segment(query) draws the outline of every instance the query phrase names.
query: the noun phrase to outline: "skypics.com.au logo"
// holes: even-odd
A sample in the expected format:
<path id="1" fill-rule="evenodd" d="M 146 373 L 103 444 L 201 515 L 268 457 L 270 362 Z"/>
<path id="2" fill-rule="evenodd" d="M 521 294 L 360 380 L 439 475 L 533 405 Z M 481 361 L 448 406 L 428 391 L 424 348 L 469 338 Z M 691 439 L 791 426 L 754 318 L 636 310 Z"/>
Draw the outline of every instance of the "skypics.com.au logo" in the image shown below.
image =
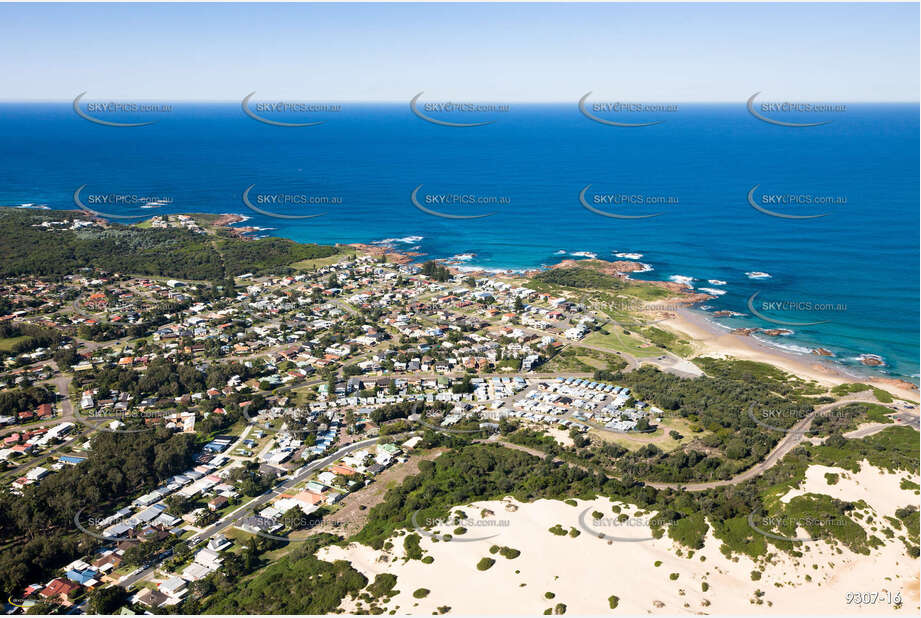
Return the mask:
<path id="1" fill-rule="evenodd" d="M 632 192 L 589 192 L 593 185 L 588 183 L 580 192 L 578 198 L 583 208 L 595 214 L 609 218 L 630 220 L 645 219 L 661 216 L 671 209 L 677 208 L 681 204 L 678 196 L 655 192 L 636 191 Z"/>
<path id="2" fill-rule="evenodd" d="M 499 209 L 510 206 L 512 201 L 510 196 L 466 191 L 446 191 L 435 193 L 426 193 L 422 191 L 424 185 L 420 184 L 410 193 L 410 201 L 413 206 L 424 213 L 441 218 L 455 220 L 464 220 L 479 219 L 492 216 L 498 213 Z"/>
<path id="3" fill-rule="evenodd" d="M 129 414 L 118 414 L 102 417 L 91 417 L 85 416 L 75 411 L 75 417 L 81 422 L 93 426 L 95 431 L 123 434 L 134 434 L 156 430 L 156 426 L 147 425 L 148 419 L 153 420 L 158 424 L 165 423 L 166 418 L 177 415 L 176 411 L 164 412 L 136 412 Z M 144 426 L 137 426 L 142 422 Z"/>
<path id="4" fill-rule="evenodd" d="M 254 183 L 245 188 L 242 194 L 242 203 L 249 209 L 258 214 L 273 218 L 289 220 L 302 220 L 320 217 L 343 205 L 345 199 L 340 195 L 335 195 L 327 193 L 300 191 L 295 190 L 282 192 L 254 191 L 256 184 Z"/>
<path id="5" fill-rule="evenodd" d="M 93 216 L 107 219 L 132 221 L 157 215 L 157 210 L 149 210 L 175 205 L 174 197 L 169 195 L 130 191 L 86 191 L 88 184 L 83 184 L 74 191 L 73 200 L 76 206 L 86 213 Z"/>
<path id="6" fill-rule="evenodd" d="M 314 120 L 304 120 L 308 117 L 314 117 L 318 114 L 338 113 L 342 111 L 342 105 L 334 103 L 311 103 L 299 101 L 278 101 L 252 102 L 252 98 L 257 94 L 253 91 L 244 97 L 241 102 L 242 111 L 248 117 L 261 123 L 271 126 L 289 128 L 299 128 L 317 126 L 325 123 L 326 119 Z"/>
<path id="7" fill-rule="evenodd" d="M 472 518 L 461 512 L 452 517 L 444 518 L 434 518 L 420 516 L 420 510 L 415 510 L 410 518 L 413 530 L 422 535 L 444 542 L 475 542 L 494 538 L 500 535 L 502 530 L 510 525 L 510 520 L 488 517 Z M 432 531 L 447 527 L 451 531 L 442 533 Z"/>
<path id="8" fill-rule="evenodd" d="M 762 193 L 756 197 L 756 191 L 761 185 L 757 184 L 747 193 L 747 201 L 751 207 L 765 215 L 788 220 L 802 220 L 822 218 L 832 214 L 824 211 L 829 208 L 840 208 L 847 205 L 847 197 L 843 195 L 829 194 L 819 194 L 806 192 L 794 193 Z M 815 209 L 822 209 L 821 213 L 815 213 Z M 782 210 L 789 210 L 792 212 L 782 212 Z"/>
<path id="9" fill-rule="evenodd" d="M 299 543 L 311 540 L 314 535 L 292 536 L 296 532 L 311 529 L 321 525 L 325 525 L 335 528 L 344 526 L 343 522 L 332 521 L 326 522 L 323 517 L 307 515 L 298 509 L 297 514 L 287 513 L 275 516 L 269 516 L 262 514 L 248 516 L 243 518 L 238 522 L 237 526 L 246 531 L 263 538 L 290 543 Z"/>
<path id="10" fill-rule="evenodd" d="M 761 300 L 756 305 L 755 301 L 761 292 L 752 293 L 746 304 L 750 312 L 759 318 L 772 323 L 784 326 L 796 326 L 800 327 L 818 325 L 827 323 L 832 320 L 800 321 L 780 319 L 764 312 L 770 312 L 774 314 L 783 313 L 791 313 L 796 315 L 809 314 L 820 314 L 827 315 L 832 313 L 843 312 L 847 310 L 847 305 L 843 303 L 825 302 L 810 299 L 790 298 L 772 301 Z"/>
<path id="11" fill-rule="evenodd" d="M 467 128 L 486 126 L 495 123 L 494 119 L 472 122 L 464 122 L 460 120 L 469 117 L 484 117 L 480 114 L 492 116 L 510 111 L 510 105 L 499 103 L 460 103 L 448 101 L 444 102 L 436 102 L 420 103 L 419 100 L 424 91 L 414 96 L 409 103 L 411 112 L 417 117 L 429 123 L 444 127 Z"/>
<path id="12" fill-rule="evenodd" d="M 622 514 L 615 517 L 604 516 L 601 512 L 595 510 L 590 506 L 583 510 L 578 517 L 578 524 L 582 531 L 607 542 L 647 542 L 656 538 L 645 531 L 665 527 L 669 522 L 665 520 L 642 516 Z"/>
<path id="13" fill-rule="evenodd" d="M 168 113 L 174 111 L 171 103 L 110 101 L 83 103 L 82 100 L 88 92 L 84 91 L 73 100 L 72 108 L 76 115 L 92 123 L 102 126 L 124 128 L 133 128 L 153 125 L 157 120 L 149 120 L 141 121 L 137 119 L 157 114 Z"/>
<path id="14" fill-rule="evenodd" d="M 641 121 L 633 120 L 628 122 L 625 118 L 658 118 L 664 114 L 679 112 L 679 105 L 670 103 L 647 103 L 616 101 L 612 102 L 600 102 L 588 103 L 587 101 L 592 92 L 588 91 L 578 102 L 579 111 L 586 117 L 594 122 L 608 126 L 630 128 L 648 127 L 664 123 L 663 119 Z"/>
<path id="15" fill-rule="evenodd" d="M 777 126 L 792 128 L 801 128 L 816 127 L 829 124 L 833 121 L 827 118 L 829 114 L 847 112 L 847 105 L 843 104 L 804 102 L 764 102 L 756 103 L 755 99 L 762 93 L 756 92 L 748 100 L 746 105 L 750 114 L 763 122 Z M 813 122 L 814 117 L 824 118 Z"/>
<path id="16" fill-rule="evenodd" d="M 786 516 L 765 516 L 757 512 L 751 512 L 747 518 L 747 523 L 752 530 L 763 536 L 777 540 L 791 542 L 816 542 L 832 536 L 831 531 L 835 528 L 842 528 L 846 526 L 858 526 L 853 521 L 843 515 L 832 516 L 828 515 L 811 516 L 805 515 L 796 517 Z M 795 536 L 800 529 L 805 530 L 810 536 Z M 775 529 L 779 532 L 771 532 Z"/>

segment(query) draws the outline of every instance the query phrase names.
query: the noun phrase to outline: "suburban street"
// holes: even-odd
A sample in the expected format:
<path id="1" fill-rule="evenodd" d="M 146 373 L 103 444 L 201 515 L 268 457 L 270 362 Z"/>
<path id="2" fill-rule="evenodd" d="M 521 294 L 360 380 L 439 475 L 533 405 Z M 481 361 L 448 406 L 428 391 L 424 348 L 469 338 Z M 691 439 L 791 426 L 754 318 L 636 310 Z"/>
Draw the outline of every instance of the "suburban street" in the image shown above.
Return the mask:
<path id="1" fill-rule="evenodd" d="M 297 470 L 295 475 L 289 478 L 280 484 L 228 514 L 218 521 L 188 539 L 187 542 L 191 548 L 234 525 L 250 513 L 257 513 L 261 507 L 271 500 L 278 494 L 296 485 L 312 474 L 333 462 L 352 452 L 377 443 L 382 437 L 376 437 L 347 445 L 321 459 L 316 460 Z M 160 565 L 155 564 L 118 582 L 119 586 L 127 589 L 136 583 L 154 574 Z"/>

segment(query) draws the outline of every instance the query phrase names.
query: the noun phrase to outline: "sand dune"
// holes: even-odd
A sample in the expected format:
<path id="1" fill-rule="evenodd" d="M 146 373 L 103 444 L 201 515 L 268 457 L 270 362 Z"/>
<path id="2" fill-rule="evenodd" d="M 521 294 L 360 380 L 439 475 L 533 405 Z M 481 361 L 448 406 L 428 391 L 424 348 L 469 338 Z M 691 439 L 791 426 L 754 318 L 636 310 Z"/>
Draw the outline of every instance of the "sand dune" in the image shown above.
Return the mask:
<path id="1" fill-rule="evenodd" d="M 847 604 L 847 592 L 901 592 L 905 614 L 918 613 L 918 560 L 907 557 L 903 543 L 893 539 L 867 557 L 820 542 L 804 543 L 802 559 L 776 553 L 772 564 L 758 564 L 743 555 L 729 560 L 719 550 L 721 543 L 709 532 L 703 549 L 692 553 L 666 538 L 654 539 L 648 526 L 636 524 L 654 514 L 635 515 L 635 507 L 624 505 L 633 525 L 592 525 L 591 511 L 601 511 L 607 523 L 615 520 L 611 500 L 601 498 L 591 501 L 578 501 L 575 507 L 560 501 L 542 500 L 524 504 L 513 501 L 488 501 L 460 507 L 471 517 L 485 507 L 508 525 L 486 530 L 469 530 L 463 538 L 496 534 L 495 538 L 466 542 L 437 542 L 424 535 L 420 545 L 435 562 L 403 561 L 403 537 L 396 537 L 390 553 L 355 544 L 322 549 L 320 559 L 346 559 L 371 579 L 378 573 L 394 573 L 398 578 L 396 589 L 400 591 L 386 607 L 400 613 L 429 615 L 442 606 L 450 606 L 452 614 L 539 614 L 561 602 L 567 606 L 567 613 L 688 613 L 729 614 L 784 612 L 799 614 L 836 614 L 887 613 L 895 611 L 881 600 L 871 607 Z M 806 492 L 825 493 L 846 500 L 864 500 L 879 514 L 891 515 L 896 508 L 918 503 L 913 491 L 899 489 L 899 481 L 908 474 L 887 474 L 866 464 L 858 475 L 819 466 L 810 467 L 803 485 L 783 498 L 787 500 Z M 556 524 L 578 530 L 582 513 L 590 531 L 596 529 L 620 540 L 608 542 L 584 530 L 577 537 L 552 535 L 547 529 Z M 521 550 L 521 556 L 511 560 L 488 551 L 493 544 Z M 484 572 L 475 567 L 482 557 L 492 557 L 496 563 Z M 831 470 L 842 475 L 837 485 L 829 486 L 824 475 Z M 412 597 L 418 587 L 431 590 L 423 600 Z M 612 594 L 620 598 L 616 612 L 611 611 L 608 600 Z M 752 570 L 764 568 L 761 581 L 751 581 Z M 762 604 L 756 604 L 756 591 L 763 591 Z M 355 610 L 354 602 L 344 607 Z M 450 532 L 450 526 L 437 531 Z"/>

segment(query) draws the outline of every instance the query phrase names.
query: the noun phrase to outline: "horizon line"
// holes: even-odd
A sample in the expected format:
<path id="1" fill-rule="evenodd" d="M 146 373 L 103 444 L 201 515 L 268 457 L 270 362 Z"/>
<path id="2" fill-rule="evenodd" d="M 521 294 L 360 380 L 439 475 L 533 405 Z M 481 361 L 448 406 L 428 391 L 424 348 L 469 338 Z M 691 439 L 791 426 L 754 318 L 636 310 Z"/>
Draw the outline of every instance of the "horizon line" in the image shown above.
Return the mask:
<path id="1" fill-rule="evenodd" d="M 745 103 L 747 99 L 729 100 L 658 100 L 635 97 L 598 97 L 598 102 L 657 104 L 723 104 L 734 105 L 740 102 Z M 802 99 L 784 98 L 770 99 L 764 98 L 770 102 L 825 104 L 865 104 L 869 103 L 886 104 L 921 104 L 921 99 L 904 100 L 836 99 Z M 579 99 L 535 100 L 491 99 L 482 99 L 472 98 L 461 101 L 450 97 L 432 97 L 432 102 L 449 102 L 457 104 L 471 103 L 476 104 L 565 104 L 578 103 Z M 374 104 L 408 104 L 412 97 L 405 99 L 311 99 L 287 97 L 270 97 L 259 100 L 272 102 L 283 101 L 288 102 Z M 187 103 L 227 103 L 239 105 L 244 98 L 236 99 L 188 99 L 111 97 L 95 99 L 96 102 L 164 102 Z M 9 103 L 60 103 L 73 105 L 74 99 L 0 99 L 0 104 Z"/>

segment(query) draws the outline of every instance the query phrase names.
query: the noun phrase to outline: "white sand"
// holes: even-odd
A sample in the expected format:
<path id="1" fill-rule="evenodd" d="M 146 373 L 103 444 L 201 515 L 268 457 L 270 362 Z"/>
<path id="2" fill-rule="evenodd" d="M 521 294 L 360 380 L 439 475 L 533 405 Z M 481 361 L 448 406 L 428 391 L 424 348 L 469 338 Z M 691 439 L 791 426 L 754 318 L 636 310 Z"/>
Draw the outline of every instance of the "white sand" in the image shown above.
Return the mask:
<path id="1" fill-rule="evenodd" d="M 615 594 L 620 600 L 616 613 L 690 613 L 727 614 L 785 612 L 797 614 L 888 613 L 895 611 L 882 601 L 871 607 L 846 604 L 848 592 L 901 592 L 904 615 L 918 613 L 918 560 L 909 559 L 901 542 L 894 539 L 868 557 L 837 549 L 823 542 L 804 543 L 802 559 L 776 553 L 772 565 L 756 564 L 745 556 L 727 560 L 719 550 L 721 543 L 709 531 L 704 548 L 689 558 L 686 548 L 680 558 L 676 546 L 669 538 L 609 543 L 584 531 L 577 537 L 557 536 L 547 530 L 555 524 L 579 529 L 578 517 L 587 507 L 586 526 L 592 527 L 591 509 L 613 518 L 612 503 L 606 498 L 571 506 L 561 501 L 541 500 L 507 510 L 503 501 L 478 502 L 461 508 L 472 518 L 482 507 L 495 511 L 494 519 L 508 521 L 507 527 L 472 530 L 458 539 L 497 533 L 495 538 L 470 542 L 436 542 L 424 535 L 420 546 L 435 559 L 434 564 L 403 560 L 403 537 L 396 537 L 390 553 L 355 544 L 346 548 L 328 547 L 318 554 L 323 560 L 346 559 L 371 580 L 379 573 L 395 573 L 399 592 L 386 607 L 400 613 L 429 615 L 440 606 L 450 606 L 452 614 L 539 614 L 558 603 L 565 603 L 569 614 L 609 614 L 608 597 Z M 890 475 L 865 465 L 859 474 L 846 473 L 835 486 L 828 486 L 824 474 L 832 469 L 813 465 L 802 487 L 789 493 L 786 500 L 806 492 L 824 493 L 848 500 L 865 499 L 877 513 L 891 515 L 896 508 L 919 502 L 913 491 L 897 488 L 905 473 Z M 623 538 L 646 539 L 652 536 L 648 526 L 608 526 L 594 529 Z M 512 561 L 488 551 L 493 544 L 515 548 L 523 553 Z M 496 564 L 484 572 L 475 568 L 482 557 L 492 557 Z M 423 587 L 432 591 L 425 599 L 413 599 L 412 592 Z M 756 590 L 764 591 L 763 606 L 750 603 Z M 757 568 L 765 568 L 761 581 L 751 581 L 750 572 Z M 707 593 L 701 591 L 702 581 L 711 585 Z M 543 597 L 548 590 L 556 595 L 552 600 Z M 669 579 L 671 572 L 680 574 L 675 582 Z M 356 605 L 350 601 L 343 606 L 347 611 Z M 437 531 L 450 533 L 450 526 Z"/>
<path id="2" fill-rule="evenodd" d="M 564 447 L 569 447 L 574 445 L 574 441 L 569 435 L 568 431 L 561 430 L 554 426 L 544 426 L 539 428 L 541 429 L 556 440 L 558 444 Z"/>
<path id="3" fill-rule="evenodd" d="M 913 491 L 900 488 L 901 479 L 906 478 L 917 483 L 918 478 L 906 472 L 892 474 L 872 466 L 866 460 L 861 463 L 860 471 L 856 473 L 841 468 L 813 465 L 807 469 L 804 481 L 799 488 L 791 490 L 780 499 L 786 504 L 795 497 L 809 493 L 824 494 L 840 500 L 854 502 L 862 500 L 881 516 L 885 515 L 894 516 L 895 509 L 918 503 L 918 498 Z M 840 477 L 836 484 L 829 486 L 825 474 L 836 474 Z"/>
<path id="4" fill-rule="evenodd" d="M 707 356 L 717 358 L 732 358 L 767 363 L 807 380 L 814 380 L 820 384 L 830 386 L 852 382 L 858 382 L 872 384 L 898 397 L 914 402 L 920 401 L 918 387 L 900 380 L 847 374 L 846 368 L 823 361 L 817 356 L 793 354 L 767 345 L 749 336 L 735 335 L 709 322 L 706 317 L 681 308 L 657 325 L 692 339 L 696 350 L 695 356 Z"/>

